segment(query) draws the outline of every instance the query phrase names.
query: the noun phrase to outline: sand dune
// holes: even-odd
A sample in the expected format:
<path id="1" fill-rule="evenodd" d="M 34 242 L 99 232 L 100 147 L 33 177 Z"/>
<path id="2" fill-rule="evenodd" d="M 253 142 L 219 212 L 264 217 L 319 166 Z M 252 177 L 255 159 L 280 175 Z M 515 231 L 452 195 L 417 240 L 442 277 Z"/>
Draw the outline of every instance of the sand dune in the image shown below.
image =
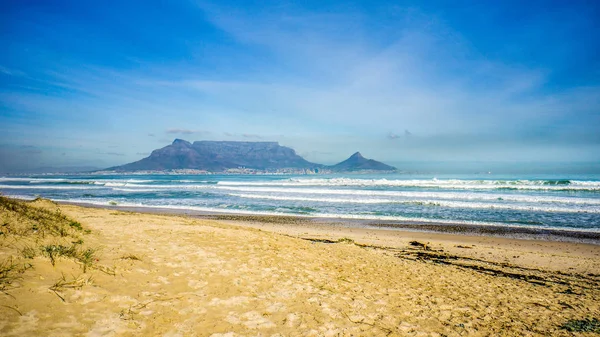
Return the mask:
<path id="1" fill-rule="evenodd" d="M 84 246 L 99 248 L 94 261 L 84 274 L 81 261 L 58 257 L 54 267 L 43 254 L 27 259 L 15 255 L 20 240 L 9 235 L 0 236 L 0 262 L 10 257 L 31 265 L 0 296 L 0 334 L 4 336 L 325 336 L 522 336 L 573 335 L 560 327 L 571 319 L 600 318 L 600 247 L 589 245 L 397 232 L 336 228 L 330 229 L 299 224 L 227 223 L 176 216 L 121 212 L 68 205 L 57 206 L 46 202 L 37 206 L 56 210 L 81 223 L 90 233 L 81 235 Z M 429 244 L 425 247 L 409 244 L 414 240 Z M 53 288 L 61 278 L 64 286 Z"/>

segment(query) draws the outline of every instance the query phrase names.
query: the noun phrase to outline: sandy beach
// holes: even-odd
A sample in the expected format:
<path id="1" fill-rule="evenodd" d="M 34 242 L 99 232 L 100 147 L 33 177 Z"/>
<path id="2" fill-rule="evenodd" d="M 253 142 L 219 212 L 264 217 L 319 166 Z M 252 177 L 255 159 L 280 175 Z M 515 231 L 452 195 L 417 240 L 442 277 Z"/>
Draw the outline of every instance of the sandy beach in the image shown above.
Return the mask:
<path id="1" fill-rule="evenodd" d="M 358 228 L 293 219 L 261 221 L 242 221 L 234 219 L 209 220 L 180 215 L 164 215 L 56 204 L 42 199 L 18 208 L 13 206 L 2 208 L 3 227 L 0 239 L 0 262 L 5 270 L 0 287 L 0 335 L 7 336 L 421 336 L 547 336 L 596 335 L 592 332 L 575 332 L 578 320 L 600 319 L 600 246 L 587 243 L 559 242 L 369 228 Z M 58 229 L 44 233 L 35 223 L 55 216 L 66 224 L 67 230 Z M 32 210 L 45 210 L 32 216 L 21 215 Z M 71 255 L 55 253 L 69 250 Z"/>

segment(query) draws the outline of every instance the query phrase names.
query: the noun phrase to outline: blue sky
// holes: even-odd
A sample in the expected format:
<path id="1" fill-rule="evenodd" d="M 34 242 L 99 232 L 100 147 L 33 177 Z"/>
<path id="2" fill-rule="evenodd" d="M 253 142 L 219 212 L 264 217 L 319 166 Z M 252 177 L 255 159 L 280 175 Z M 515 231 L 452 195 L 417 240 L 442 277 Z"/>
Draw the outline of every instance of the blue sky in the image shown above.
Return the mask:
<path id="1" fill-rule="evenodd" d="M 110 166 L 137 160 L 180 137 L 187 140 L 274 140 L 291 147 L 311 161 L 333 164 L 355 152 L 384 161 L 600 161 L 600 5 L 595 1 L 297 1 L 217 1 L 2 1 L 0 12 L 0 172 L 44 166 Z"/>

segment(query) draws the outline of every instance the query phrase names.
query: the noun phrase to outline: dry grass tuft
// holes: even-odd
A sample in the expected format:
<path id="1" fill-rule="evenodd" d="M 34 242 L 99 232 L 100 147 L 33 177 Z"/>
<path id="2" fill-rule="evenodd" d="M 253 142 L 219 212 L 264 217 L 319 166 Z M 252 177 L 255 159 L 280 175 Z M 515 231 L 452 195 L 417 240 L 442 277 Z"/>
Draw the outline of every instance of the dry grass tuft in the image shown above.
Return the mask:
<path id="1" fill-rule="evenodd" d="M 120 259 L 124 260 L 141 261 L 141 258 L 133 254 L 129 254 L 127 255 L 123 255 L 125 256 L 120 257 Z"/>
<path id="2" fill-rule="evenodd" d="M 64 302 L 65 300 L 62 294 L 65 290 L 70 289 L 80 289 L 84 286 L 92 284 L 93 281 L 92 276 L 86 278 L 81 275 L 77 276 L 78 277 L 73 276 L 69 279 L 66 278 L 64 274 L 62 274 L 61 278 L 48 289 L 52 291 Z"/>
<path id="3" fill-rule="evenodd" d="M 83 249 L 76 243 L 69 246 L 65 246 L 60 244 L 54 244 L 50 245 L 42 246 L 42 253 L 49 258 L 52 265 L 54 266 L 58 257 L 64 257 L 73 259 L 82 265 L 83 270 L 84 274 L 88 268 L 92 266 L 95 260 L 97 260 L 95 255 L 97 250 L 90 248 Z"/>
<path id="4" fill-rule="evenodd" d="M 25 245 L 21 250 L 21 253 L 24 258 L 28 259 L 32 259 L 38 256 L 39 250 L 29 245 Z"/>
<path id="5" fill-rule="evenodd" d="M 0 261 L 0 292 L 9 295 L 8 290 L 14 287 L 14 283 L 22 278 L 22 274 L 28 269 L 31 268 L 31 264 L 26 264 L 17 262 L 11 257 L 3 261 Z"/>

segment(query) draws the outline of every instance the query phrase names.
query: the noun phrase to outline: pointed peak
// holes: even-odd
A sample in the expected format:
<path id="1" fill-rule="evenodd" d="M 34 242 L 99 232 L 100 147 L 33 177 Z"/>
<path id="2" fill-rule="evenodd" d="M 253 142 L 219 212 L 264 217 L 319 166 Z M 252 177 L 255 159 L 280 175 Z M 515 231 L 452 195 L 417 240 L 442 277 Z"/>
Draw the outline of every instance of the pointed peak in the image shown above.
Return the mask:
<path id="1" fill-rule="evenodd" d="M 192 145 L 189 142 L 181 139 L 175 139 L 172 144 L 173 145 Z"/>
<path id="2" fill-rule="evenodd" d="M 356 152 L 349 158 L 364 158 L 360 152 Z"/>

